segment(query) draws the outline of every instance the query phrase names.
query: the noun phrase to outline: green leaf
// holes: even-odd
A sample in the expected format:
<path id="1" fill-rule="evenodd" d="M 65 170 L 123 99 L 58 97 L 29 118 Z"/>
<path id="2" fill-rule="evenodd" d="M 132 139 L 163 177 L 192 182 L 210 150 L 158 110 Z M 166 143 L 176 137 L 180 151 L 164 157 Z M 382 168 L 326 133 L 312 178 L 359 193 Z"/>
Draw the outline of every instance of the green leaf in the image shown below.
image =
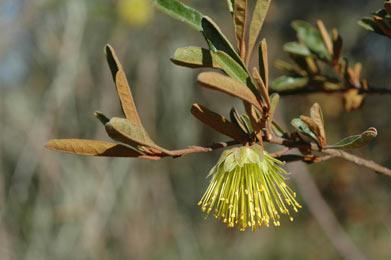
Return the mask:
<path id="1" fill-rule="evenodd" d="M 377 136 L 377 131 L 375 128 L 371 127 L 359 135 L 350 136 L 343 139 L 337 143 L 333 145 L 328 146 L 325 148 L 340 149 L 354 149 L 359 148 L 366 145 L 373 139 Z"/>
<path id="2" fill-rule="evenodd" d="M 241 116 L 242 121 L 244 124 L 246 128 L 248 133 L 251 134 L 255 133 L 254 132 L 250 119 L 246 114 L 245 114 Z"/>
<path id="3" fill-rule="evenodd" d="M 291 125 L 297 130 L 299 134 L 305 141 L 309 142 L 313 141 L 311 139 L 315 140 L 318 144 L 319 142 L 319 140 L 316 135 L 310 128 L 307 124 L 300 119 L 298 118 L 296 118 L 291 121 Z"/>
<path id="4" fill-rule="evenodd" d="M 272 127 L 271 127 L 273 132 L 277 137 L 284 138 L 289 138 L 289 135 L 287 131 L 275 121 L 273 119 L 272 123 Z"/>
<path id="5" fill-rule="evenodd" d="M 234 0 L 226 0 L 227 2 L 228 9 L 231 14 L 233 14 L 233 10 L 234 12 L 233 8 L 234 4 Z"/>
<path id="6" fill-rule="evenodd" d="M 185 5 L 179 1 L 177 0 L 152 0 L 152 3 L 160 10 L 173 18 L 185 23 L 189 25 L 199 31 L 202 31 L 201 21 L 203 16 L 201 13 L 196 10 Z"/>
<path id="7" fill-rule="evenodd" d="M 234 79 L 246 85 L 254 94 L 254 95 L 258 95 L 258 93 L 246 69 L 245 69 L 240 65 L 232 58 L 229 55 L 222 51 L 217 51 L 215 52 L 216 60 L 217 60 L 219 64 L 228 75 Z"/>
<path id="8" fill-rule="evenodd" d="M 236 97 L 253 105 L 262 112 L 262 109 L 255 96 L 245 85 L 231 78 L 221 74 L 214 72 L 204 72 L 199 74 L 197 78 L 197 82 L 203 87 L 207 88 L 221 91 L 232 96 Z"/>
<path id="9" fill-rule="evenodd" d="M 221 31 L 219 27 L 214 23 L 212 19 L 206 16 L 202 17 L 202 22 L 203 34 L 211 50 L 211 51 L 215 52 L 219 50 L 225 52 L 244 68 L 246 68 L 243 62 L 238 54 L 234 49 L 231 44 L 224 35 Z"/>
<path id="10" fill-rule="evenodd" d="M 269 74 L 268 69 L 268 57 L 267 44 L 266 39 L 264 39 L 260 42 L 259 47 L 259 73 L 266 87 L 268 88 L 269 84 L 268 83 L 268 78 Z"/>
<path id="11" fill-rule="evenodd" d="M 287 42 L 289 43 L 285 43 L 283 47 L 284 51 L 288 52 L 292 54 L 303 56 L 308 56 L 312 55 L 311 51 L 305 46 L 300 44 L 296 42 Z"/>
<path id="12" fill-rule="evenodd" d="M 135 124 L 126 119 L 113 117 L 107 124 L 106 122 L 105 128 L 109 136 L 113 139 L 120 142 L 125 143 L 134 147 L 138 149 L 144 149 L 139 146 L 145 146 L 156 150 L 161 152 L 165 154 L 171 155 L 172 153 L 166 149 L 162 148 L 155 144 L 143 126 Z"/>
<path id="13" fill-rule="evenodd" d="M 249 134 L 247 129 L 242 120 L 238 112 L 235 108 L 232 108 L 230 112 L 230 118 L 232 122 L 233 123 L 241 129 L 244 133 Z"/>
<path id="14" fill-rule="evenodd" d="M 309 79 L 308 77 L 298 77 L 284 76 L 280 76 L 273 81 L 271 85 L 271 89 L 274 91 L 279 92 L 290 91 L 303 88 L 307 86 Z"/>
<path id="15" fill-rule="evenodd" d="M 95 111 L 94 114 L 95 117 L 104 125 L 111 120 L 101 112 L 99 111 Z"/>
<path id="16" fill-rule="evenodd" d="M 370 31 L 375 32 L 382 35 L 385 35 L 383 31 L 381 30 L 373 19 L 369 17 L 365 17 L 358 21 L 358 24 L 365 29 Z"/>
<path id="17" fill-rule="evenodd" d="M 177 65 L 192 68 L 212 68 L 221 69 L 221 67 L 216 59 L 215 55 L 209 50 L 199 47 L 194 47 L 190 47 L 178 48 L 175 52 L 173 57 L 171 59 L 172 62 Z"/>
<path id="18" fill-rule="evenodd" d="M 251 56 L 254 47 L 259 34 L 264 22 L 271 0 L 257 0 L 254 11 L 253 12 L 252 19 L 250 24 L 249 33 L 248 47 L 247 60 L 249 60 Z"/>
<path id="19" fill-rule="evenodd" d="M 315 27 L 308 23 L 304 21 L 295 21 L 292 23 L 292 27 L 296 30 L 298 39 L 320 58 L 329 60 L 332 58 L 331 57 L 323 41 L 319 32 Z"/>

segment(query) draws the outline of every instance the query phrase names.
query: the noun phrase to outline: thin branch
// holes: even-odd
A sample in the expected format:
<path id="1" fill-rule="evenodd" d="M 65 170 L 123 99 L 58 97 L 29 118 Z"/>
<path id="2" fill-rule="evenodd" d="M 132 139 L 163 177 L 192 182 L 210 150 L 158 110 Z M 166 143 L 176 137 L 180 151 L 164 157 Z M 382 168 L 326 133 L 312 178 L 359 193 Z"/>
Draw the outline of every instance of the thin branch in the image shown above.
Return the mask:
<path id="1" fill-rule="evenodd" d="M 281 96 L 298 95 L 302 94 L 323 93 L 329 94 L 338 93 L 344 93 L 351 89 L 355 89 L 353 88 L 347 88 L 331 90 L 321 89 L 312 89 L 302 88 L 304 89 L 291 90 L 276 92 L 277 93 Z M 382 88 L 370 87 L 366 90 L 362 89 L 363 88 L 359 89 L 359 94 L 378 95 L 376 94 L 383 95 L 391 95 L 391 89 L 389 88 Z"/>
<path id="2" fill-rule="evenodd" d="M 296 148 L 305 148 L 310 150 L 327 154 L 327 156 L 321 157 L 321 161 L 325 161 L 332 158 L 338 157 L 373 170 L 378 173 L 386 175 L 391 177 L 391 170 L 376 163 L 372 161 L 368 160 L 362 158 L 346 152 L 341 150 L 333 149 L 321 149 L 314 143 L 308 143 L 273 137 L 272 139 L 263 141 L 281 145 L 285 146 L 286 148 L 276 154 L 278 155 L 286 153 L 289 149 Z M 239 142 L 235 141 L 230 141 L 224 142 L 215 143 L 211 145 L 203 147 L 201 146 L 191 146 L 185 149 L 171 151 L 174 155 L 171 156 L 175 158 L 185 155 L 202 152 L 210 152 L 214 150 L 222 148 L 240 144 Z M 146 155 L 146 159 L 159 159 L 158 156 L 152 156 Z M 162 155 L 161 157 L 166 157 L 170 155 Z"/>

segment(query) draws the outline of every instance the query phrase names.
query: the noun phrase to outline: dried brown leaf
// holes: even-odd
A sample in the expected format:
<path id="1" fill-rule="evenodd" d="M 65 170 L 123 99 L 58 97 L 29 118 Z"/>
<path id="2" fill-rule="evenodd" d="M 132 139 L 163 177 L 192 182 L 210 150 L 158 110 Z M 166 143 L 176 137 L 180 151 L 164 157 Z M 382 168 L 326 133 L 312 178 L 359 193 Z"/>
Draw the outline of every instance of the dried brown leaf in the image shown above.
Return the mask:
<path id="1" fill-rule="evenodd" d="M 349 89 L 344 95 L 344 106 L 347 111 L 350 111 L 359 109 L 363 103 L 365 96 L 364 94 L 359 94 L 359 90 L 357 89 Z"/>
<path id="2" fill-rule="evenodd" d="M 333 51 L 333 47 L 332 42 L 325 26 L 322 20 L 317 20 L 317 27 L 320 33 L 322 39 L 326 47 L 326 48 L 332 58 L 334 56 Z"/>
<path id="3" fill-rule="evenodd" d="M 257 69 L 254 66 L 252 73 L 253 77 L 257 83 L 258 87 L 258 89 L 260 92 L 261 97 L 265 100 L 267 108 L 267 110 L 270 110 L 270 106 L 271 106 L 270 102 L 270 98 L 268 92 L 268 91 L 265 84 L 260 75 Z"/>
<path id="4" fill-rule="evenodd" d="M 219 132 L 225 135 L 230 137 L 239 142 L 243 142 L 246 138 L 246 136 L 238 127 L 223 116 L 216 113 L 198 104 L 193 104 L 191 109 L 191 113 L 198 119 L 205 124 L 209 126 Z"/>
<path id="5" fill-rule="evenodd" d="M 310 128 L 316 135 L 318 138 L 320 147 L 324 147 L 326 143 L 326 141 L 322 132 L 321 128 L 315 120 L 309 117 L 302 115 L 301 114 L 300 118 L 303 122 L 307 124 Z"/>

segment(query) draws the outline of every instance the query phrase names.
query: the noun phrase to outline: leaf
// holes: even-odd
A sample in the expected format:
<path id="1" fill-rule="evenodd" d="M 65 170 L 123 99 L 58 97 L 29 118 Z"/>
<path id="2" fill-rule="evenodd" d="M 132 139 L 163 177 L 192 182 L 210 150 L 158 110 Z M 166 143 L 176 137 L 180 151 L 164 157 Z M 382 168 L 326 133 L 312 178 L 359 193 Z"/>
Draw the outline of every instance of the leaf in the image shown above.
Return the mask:
<path id="1" fill-rule="evenodd" d="M 333 46 L 330 37 L 329 33 L 328 33 L 326 28 L 322 20 L 318 19 L 320 20 L 317 20 L 317 27 L 323 41 L 328 52 L 330 56 L 333 56 Z"/>
<path id="2" fill-rule="evenodd" d="M 99 111 L 95 111 L 94 114 L 95 117 L 104 125 L 111 120 L 101 112 Z"/>
<path id="3" fill-rule="evenodd" d="M 232 108 L 230 112 L 230 118 L 232 122 L 233 123 L 241 129 L 244 133 L 249 134 L 247 129 L 238 112 L 235 108 Z"/>
<path id="4" fill-rule="evenodd" d="M 319 126 L 315 121 L 315 120 L 309 117 L 302 115 L 301 114 L 300 118 L 303 122 L 307 124 L 312 132 L 317 136 L 318 140 L 318 142 L 319 146 L 323 148 L 325 145 L 325 140 L 321 134 L 321 131 Z"/>
<path id="5" fill-rule="evenodd" d="M 354 149 L 359 148 L 366 145 L 373 139 L 377 136 L 377 131 L 375 128 L 371 127 L 359 135 L 355 135 L 347 137 L 343 139 L 337 143 L 333 145 L 328 146 L 325 148 L 338 149 Z"/>
<path id="6" fill-rule="evenodd" d="M 251 57 L 251 55 L 257 39 L 265 19 L 271 0 L 257 0 L 253 13 L 252 18 L 250 25 L 249 32 L 248 47 L 247 60 L 248 62 Z"/>
<path id="7" fill-rule="evenodd" d="M 370 31 L 375 32 L 379 34 L 384 35 L 383 31 L 381 30 L 373 19 L 369 17 L 365 17 L 358 21 L 358 24 L 365 29 Z"/>
<path id="8" fill-rule="evenodd" d="M 120 144 L 117 144 L 100 141 L 93 140 L 71 139 L 52 139 L 44 146 L 52 150 L 73 154 L 96 156 L 119 157 L 139 157 L 143 155 L 141 152 L 135 150 Z"/>
<path id="9" fill-rule="evenodd" d="M 228 120 L 223 116 L 216 113 L 198 104 L 193 104 L 191 109 L 191 113 L 198 119 L 205 124 L 209 126 L 219 132 L 239 142 L 243 142 L 246 138 L 246 135 L 234 124 Z"/>
<path id="10" fill-rule="evenodd" d="M 316 135 L 310 128 L 307 124 L 300 119 L 298 118 L 296 118 L 291 121 L 291 125 L 297 130 L 299 134 L 305 141 L 309 142 L 313 141 L 311 139 L 315 140 L 318 144 L 319 142 L 319 140 Z"/>
<path id="11" fill-rule="evenodd" d="M 158 153 L 159 152 L 170 155 L 173 153 L 165 149 L 160 147 L 154 143 L 146 131 L 143 126 L 135 124 L 126 119 L 113 117 L 105 126 L 106 131 L 111 138 L 115 140 L 132 146 L 138 149 L 143 149 L 139 146 L 145 146 L 154 150 Z"/>
<path id="12" fill-rule="evenodd" d="M 279 101 L 279 95 L 276 93 L 274 93 L 270 95 L 270 103 L 269 116 L 267 120 L 268 128 L 269 132 L 273 132 L 272 129 L 272 124 L 275 112 L 276 109 Z"/>
<path id="13" fill-rule="evenodd" d="M 323 148 L 326 143 L 326 136 L 325 132 L 323 114 L 320 106 L 318 103 L 314 103 L 311 108 L 310 111 L 310 115 L 311 117 L 315 122 L 318 126 L 320 131 L 318 136 L 321 142 L 321 145 Z"/>
<path id="14" fill-rule="evenodd" d="M 246 128 L 248 133 L 251 134 L 255 133 L 254 132 L 254 130 L 252 126 L 250 118 L 245 114 L 241 116 L 242 121 L 244 124 Z"/>
<path id="15" fill-rule="evenodd" d="M 283 47 L 283 50 L 292 54 L 303 56 L 311 56 L 312 54 L 310 50 L 307 47 L 296 42 L 287 42 L 289 43 L 285 43 Z"/>
<path id="16" fill-rule="evenodd" d="M 213 52 L 220 50 L 226 53 L 242 66 L 244 68 L 246 68 L 242 60 L 238 54 L 234 49 L 231 44 L 224 35 L 221 31 L 219 27 L 214 23 L 212 19 L 206 16 L 205 15 L 202 19 L 202 25 L 204 37 L 205 37 L 210 48 Z"/>
<path id="17" fill-rule="evenodd" d="M 216 59 L 215 55 L 209 50 L 199 47 L 194 47 L 190 46 L 192 47 L 179 48 L 175 51 L 174 55 L 171 59 L 172 62 L 177 65 L 192 68 L 212 68 L 221 69 L 221 67 Z"/>
<path id="18" fill-rule="evenodd" d="M 258 96 L 258 92 L 255 87 L 246 69 L 245 69 L 240 65 L 232 58 L 227 54 L 222 51 L 216 51 L 215 53 L 216 59 L 225 72 L 231 77 L 244 84 L 254 93 L 254 95 Z"/>
<path id="19" fill-rule="evenodd" d="M 201 85 L 199 86 L 205 87 L 211 89 L 218 90 L 230 95 L 241 99 L 253 105 L 262 112 L 262 109 L 253 93 L 243 84 L 231 78 L 215 72 L 203 72 L 198 75 L 197 82 Z"/>
<path id="20" fill-rule="evenodd" d="M 245 31 L 246 27 L 247 5 L 247 0 L 235 0 L 233 4 L 234 6 L 233 18 L 234 26 L 235 36 L 237 43 L 237 47 L 240 53 L 240 55 L 244 60 L 245 46 Z M 244 55 L 241 54 L 243 53 Z"/>
<path id="21" fill-rule="evenodd" d="M 120 100 L 122 109 L 125 116 L 129 121 L 136 124 L 141 125 L 141 122 L 137 112 L 131 92 L 127 81 L 126 76 L 118 59 L 113 49 L 110 45 L 106 45 L 105 51 L 108 63 L 112 73 Z"/>
<path id="22" fill-rule="evenodd" d="M 254 67 L 252 73 L 253 77 L 257 83 L 260 96 L 265 100 L 267 109 L 268 111 L 270 108 L 270 99 L 267 88 L 266 88 L 265 84 L 260 75 L 256 67 Z"/>
<path id="23" fill-rule="evenodd" d="M 173 18 L 185 23 L 189 25 L 195 29 L 199 31 L 202 31 L 201 21 L 203 16 L 201 13 L 196 10 L 185 5 L 179 1 L 177 0 L 151 0 L 155 7 L 156 7 L 160 10 Z"/>
<path id="24" fill-rule="evenodd" d="M 318 56 L 322 59 L 325 59 L 330 60 L 331 58 L 330 54 L 329 54 L 325 45 L 318 30 L 310 24 L 304 21 L 295 21 L 292 23 L 292 27 L 296 30 L 298 39 L 312 51 Z"/>
<path id="25" fill-rule="evenodd" d="M 344 105 L 346 111 L 351 111 L 359 109 L 362 105 L 364 101 L 365 95 L 363 94 L 359 94 L 359 90 L 357 89 L 350 89 L 346 91 L 343 97 Z"/>
<path id="26" fill-rule="evenodd" d="M 232 14 L 233 14 L 233 10 L 234 0 L 227 0 L 227 4 L 229 12 Z"/>
<path id="27" fill-rule="evenodd" d="M 268 57 L 267 44 L 265 39 L 264 39 L 260 42 L 259 49 L 259 72 L 262 79 L 265 84 L 265 86 L 267 89 L 269 85 L 268 80 L 268 73 L 269 75 L 268 66 Z"/>
<path id="28" fill-rule="evenodd" d="M 298 77 L 284 76 L 280 76 L 273 81 L 271 85 L 271 89 L 274 91 L 278 92 L 291 91 L 299 89 L 304 88 L 306 87 L 309 81 L 309 77 Z"/>
<path id="29" fill-rule="evenodd" d="M 273 119 L 272 123 L 272 127 L 271 127 L 273 132 L 277 137 L 284 138 L 289 138 L 289 135 L 287 131 L 275 121 Z"/>

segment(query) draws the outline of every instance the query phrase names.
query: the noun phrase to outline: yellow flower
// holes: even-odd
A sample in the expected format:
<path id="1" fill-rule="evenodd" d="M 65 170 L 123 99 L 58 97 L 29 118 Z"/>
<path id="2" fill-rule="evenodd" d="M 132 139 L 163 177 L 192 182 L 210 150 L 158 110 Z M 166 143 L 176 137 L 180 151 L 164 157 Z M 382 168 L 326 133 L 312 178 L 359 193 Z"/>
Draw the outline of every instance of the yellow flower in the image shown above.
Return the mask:
<path id="1" fill-rule="evenodd" d="M 285 179 L 282 174 L 289 174 L 277 165 L 285 164 L 282 162 L 269 156 L 258 144 L 248 147 L 234 148 L 223 152 L 218 162 L 211 170 L 208 176 L 213 176 L 205 193 L 198 204 L 201 208 L 208 216 L 214 208 L 214 217 L 220 219 L 230 227 L 237 225 L 240 230 L 244 231 L 247 227 L 251 227 L 253 231 L 258 227 L 261 228 L 263 222 L 268 228 L 271 221 L 275 226 L 280 226 L 280 213 L 290 216 L 290 220 L 293 221 L 288 207 L 291 207 L 296 213 L 301 206 L 295 199 L 296 193 L 291 190 L 284 181 Z"/>
<path id="2" fill-rule="evenodd" d="M 120 0 L 118 3 L 117 9 L 122 20 L 133 26 L 137 26 L 141 27 L 147 25 L 151 20 L 153 16 L 153 9 L 151 3 L 147 0 Z"/>

